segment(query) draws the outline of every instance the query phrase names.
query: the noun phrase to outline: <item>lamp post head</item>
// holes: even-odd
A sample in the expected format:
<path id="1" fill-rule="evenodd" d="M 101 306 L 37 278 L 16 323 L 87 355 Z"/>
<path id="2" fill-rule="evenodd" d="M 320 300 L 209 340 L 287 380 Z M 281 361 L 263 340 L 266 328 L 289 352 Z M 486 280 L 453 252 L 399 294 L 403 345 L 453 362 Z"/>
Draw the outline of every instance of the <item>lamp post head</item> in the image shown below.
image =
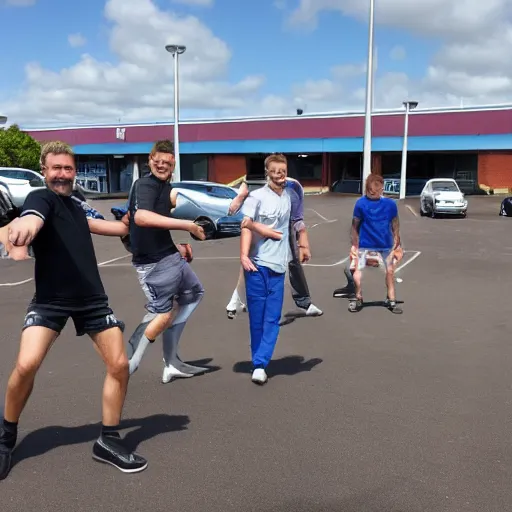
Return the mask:
<path id="1" fill-rule="evenodd" d="M 418 102 L 416 101 L 404 101 L 403 104 L 407 109 L 408 106 L 409 110 L 413 110 L 414 109 L 418 106 Z"/>
<path id="2" fill-rule="evenodd" d="M 186 50 L 186 46 L 184 45 L 166 45 L 165 48 L 167 51 L 173 55 L 173 57 L 177 54 L 183 54 Z"/>
<path id="3" fill-rule="evenodd" d="M 0 125 L 6 124 L 8 118 L 6 117 L 8 116 L 4 116 L 0 115 Z"/>

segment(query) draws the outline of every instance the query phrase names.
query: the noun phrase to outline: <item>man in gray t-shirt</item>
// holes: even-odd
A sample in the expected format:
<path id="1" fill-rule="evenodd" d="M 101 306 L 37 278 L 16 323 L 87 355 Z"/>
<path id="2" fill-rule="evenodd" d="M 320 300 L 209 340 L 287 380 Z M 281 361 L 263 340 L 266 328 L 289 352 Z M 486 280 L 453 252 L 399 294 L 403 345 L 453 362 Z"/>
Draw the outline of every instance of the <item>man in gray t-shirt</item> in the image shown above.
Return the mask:
<path id="1" fill-rule="evenodd" d="M 289 231 L 292 201 L 290 195 L 293 191 L 286 187 L 287 161 L 285 155 L 275 155 L 268 156 L 264 163 L 268 182 L 265 186 L 252 192 L 243 205 L 244 220 L 242 224 L 241 245 L 241 261 L 244 271 L 246 285 L 247 305 L 249 314 L 252 360 L 253 368 L 252 381 L 258 384 L 264 384 L 267 380 L 266 368 L 272 357 L 278 337 L 284 296 L 284 278 L 290 260 Z M 279 240 L 263 237 L 250 229 L 251 222 L 257 222 L 283 234 Z"/>

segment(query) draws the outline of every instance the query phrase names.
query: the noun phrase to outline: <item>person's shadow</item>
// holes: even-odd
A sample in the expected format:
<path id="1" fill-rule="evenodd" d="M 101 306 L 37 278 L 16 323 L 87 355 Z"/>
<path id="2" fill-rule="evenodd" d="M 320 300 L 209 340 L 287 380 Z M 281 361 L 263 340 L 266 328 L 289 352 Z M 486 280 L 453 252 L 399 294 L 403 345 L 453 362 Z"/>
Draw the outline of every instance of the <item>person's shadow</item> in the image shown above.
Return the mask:
<path id="1" fill-rule="evenodd" d="M 186 363 L 195 366 L 205 368 L 206 370 L 203 375 L 204 375 L 216 372 L 222 369 L 220 366 L 210 364 L 213 360 L 213 358 L 203 358 L 205 359 L 195 360 L 189 360 L 183 361 Z"/>
<path id="2" fill-rule="evenodd" d="M 314 358 L 307 360 L 302 356 L 294 355 L 292 356 L 288 356 L 278 359 L 271 360 L 265 372 L 270 376 L 284 375 L 287 376 L 293 376 L 301 373 L 310 371 L 319 364 L 323 362 L 323 360 L 319 358 Z M 236 363 L 233 367 L 233 371 L 236 373 L 240 373 L 251 374 L 253 370 L 252 361 L 242 361 Z"/>
<path id="3" fill-rule="evenodd" d="M 74 427 L 54 426 L 44 427 L 28 434 L 23 438 L 13 453 L 13 466 L 27 459 L 39 456 L 59 447 L 86 443 L 95 441 L 100 435 L 101 423 L 96 423 Z M 138 427 L 124 436 L 126 447 L 134 451 L 139 444 L 162 434 L 185 430 L 190 422 L 189 417 L 184 415 L 174 416 L 163 414 L 159 414 L 143 418 L 123 420 L 119 430 Z"/>

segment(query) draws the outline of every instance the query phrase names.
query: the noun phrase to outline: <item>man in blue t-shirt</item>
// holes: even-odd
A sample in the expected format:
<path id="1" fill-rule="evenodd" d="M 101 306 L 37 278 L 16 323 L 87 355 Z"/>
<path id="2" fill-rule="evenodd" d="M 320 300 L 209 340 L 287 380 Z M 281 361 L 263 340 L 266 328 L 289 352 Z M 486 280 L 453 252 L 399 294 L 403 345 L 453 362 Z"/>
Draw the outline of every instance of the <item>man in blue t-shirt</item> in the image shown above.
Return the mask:
<path id="1" fill-rule="evenodd" d="M 356 290 L 355 297 L 350 300 L 349 311 L 354 312 L 361 311 L 363 304 L 361 282 L 361 271 L 366 265 L 373 266 L 384 266 L 386 271 L 387 296 L 386 305 L 394 314 L 403 312 L 397 305 L 395 296 L 394 275 L 396 264 L 401 258 L 403 253 L 400 244 L 398 208 L 394 200 L 382 197 L 384 184 L 383 177 L 372 173 L 366 181 L 366 195 L 355 202 L 351 232 L 352 244 L 350 259 L 350 268 L 353 275 Z"/>

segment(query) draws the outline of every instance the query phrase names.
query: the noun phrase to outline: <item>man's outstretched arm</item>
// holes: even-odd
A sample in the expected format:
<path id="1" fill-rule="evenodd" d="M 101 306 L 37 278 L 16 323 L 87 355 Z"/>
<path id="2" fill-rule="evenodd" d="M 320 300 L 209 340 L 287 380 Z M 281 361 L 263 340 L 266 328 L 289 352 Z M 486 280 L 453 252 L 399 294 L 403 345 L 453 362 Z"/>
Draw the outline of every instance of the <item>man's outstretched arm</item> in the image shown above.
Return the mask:
<path id="1" fill-rule="evenodd" d="M 187 231 L 191 233 L 201 240 L 205 239 L 204 229 L 191 221 L 181 220 L 168 217 L 158 214 L 152 211 L 158 192 L 154 190 L 150 184 L 137 182 L 133 191 L 134 197 L 135 208 L 133 220 L 137 226 L 145 228 L 158 228 L 164 230 L 176 230 Z M 171 190 L 171 206 L 173 201 L 173 195 Z"/>
<path id="2" fill-rule="evenodd" d="M 129 233 L 129 228 L 124 222 L 120 221 L 108 221 L 106 220 L 89 218 L 88 221 L 89 228 L 91 233 L 98 235 L 107 236 L 114 236 L 123 237 Z"/>
<path id="3" fill-rule="evenodd" d="M 264 224 L 258 222 L 252 221 L 249 217 L 245 217 L 241 224 L 241 228 L 244 229 L 244 228 L 256 233 L 265 238 L 269 238 L 275 240 L 282 240 L 282 233 Z"/>

